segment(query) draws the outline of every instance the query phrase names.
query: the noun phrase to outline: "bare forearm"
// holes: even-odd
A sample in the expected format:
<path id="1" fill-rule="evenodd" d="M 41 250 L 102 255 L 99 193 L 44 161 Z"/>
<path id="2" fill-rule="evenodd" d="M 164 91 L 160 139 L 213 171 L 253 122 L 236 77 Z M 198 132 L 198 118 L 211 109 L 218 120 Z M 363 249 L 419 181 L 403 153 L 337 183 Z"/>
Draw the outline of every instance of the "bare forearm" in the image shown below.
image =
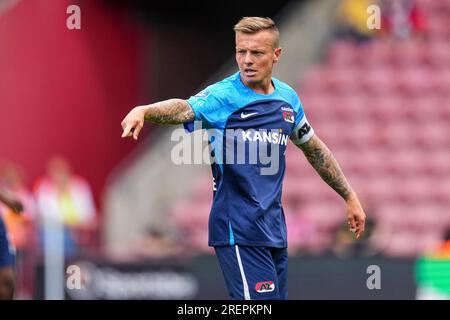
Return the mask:
<path id="1" fill-rule="evenodd" d="M 307 159 L 325 182 L 332 188 L 343 198 L 347 201 L 353 195 L 353 191 L 336 160 L 331 152 L 325 144 L 315 135 L 307 142 L 298 146 L 304 153 Z"/>
<path id="2" fill-rule="evenodd" d="M 144 106 L 142 107 L 145 108 L 145 120 L 159 124 L 179 124 L 194 120 L 195 115 L 188 103 L 184 100 L 180 99 L 171 99 Z"/>

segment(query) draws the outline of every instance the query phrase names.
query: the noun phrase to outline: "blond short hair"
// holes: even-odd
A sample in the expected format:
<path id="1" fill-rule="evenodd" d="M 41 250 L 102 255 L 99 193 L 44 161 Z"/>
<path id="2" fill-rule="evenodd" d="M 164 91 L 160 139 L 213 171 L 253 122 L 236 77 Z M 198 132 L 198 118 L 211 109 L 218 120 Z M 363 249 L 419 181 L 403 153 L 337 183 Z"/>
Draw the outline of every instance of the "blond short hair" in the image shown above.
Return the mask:
<path id="1" fill-rule="evenodd" d="M 277 48 L 279 45 L 279 32 L 277 27 L 274 21 L 267 17 L 243 17 L 233 28 L 236 33 L 240 32 L 248 34 L 254 34 L 261 31 L 268 30 L 274 32 L 275 38 L 274 44 L 274 48 Z"/>

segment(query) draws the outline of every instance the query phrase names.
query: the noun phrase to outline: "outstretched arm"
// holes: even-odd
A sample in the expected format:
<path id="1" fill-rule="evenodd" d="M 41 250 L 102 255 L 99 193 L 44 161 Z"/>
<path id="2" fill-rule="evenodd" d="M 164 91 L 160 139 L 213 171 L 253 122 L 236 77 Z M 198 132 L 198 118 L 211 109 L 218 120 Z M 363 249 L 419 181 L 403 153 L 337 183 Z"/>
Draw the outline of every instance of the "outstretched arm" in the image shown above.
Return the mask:
<path id="1" fill-rule="evenodd" d="M 307 142 L 297 145 L 303 152 L 309 162 L 314 168 L 325 182 L 331 187 L 346 201 L 347 209 L 347 216 L 351 231 L 356 232 L 356 238 L 359 238 L 364 231 L 366 215 L 363 210 L 356 194 L 352 189 L 344 175 L 339 165 L 331 152 L 325 144 L 314 134 Z"/>
<path id="2" fill-rule="evenodd" d="M 139 106 L 132 109 L 127 115 L 121 123 L 123 130 L 122 137 L 132 137 L 137 140 L 139 133 L 144 125 L 144 121 L 148 121 L 159 124 L 180 124 L 194 120 L 195 114 L 187 101 L 180 99 L 171 99 L 144 106 Z"/>
<path id="3" fill-rule="evenodd" d="M 18 213 L 22 211 L 23 211 L 23 206 L 21 202 L 14 196 L 8 192 L 2 189 L 0 189 L 0 201 L 7 205 L 9 207 L 15 212 Z"/>

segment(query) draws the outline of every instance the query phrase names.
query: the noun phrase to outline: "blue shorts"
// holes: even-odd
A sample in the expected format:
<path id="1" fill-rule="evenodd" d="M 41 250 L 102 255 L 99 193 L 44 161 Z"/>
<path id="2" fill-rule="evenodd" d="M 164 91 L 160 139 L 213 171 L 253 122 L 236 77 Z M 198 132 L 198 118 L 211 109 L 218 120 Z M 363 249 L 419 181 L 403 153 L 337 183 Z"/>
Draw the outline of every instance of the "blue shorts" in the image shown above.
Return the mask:
<path id="1" fill-rule="evenodd" d="M 4 224 L 3 219 L 0 218 L 0 268 L 9 267 L 9 266 L 13 266 L 15 261 L 15 250 L 12 244 L 9 240 L 7 233 L 6 228 Z"/>
<path id="2" fill-rule="evenodd" d="M 226 246 L 214 247 L 222 270 L 229 293 L 230 299 L 239 300 L 278 300 L 287 298 L 287 271 L 288 261 L 287 248 L 279 248 L 231 245 L 233 246 Z"/>

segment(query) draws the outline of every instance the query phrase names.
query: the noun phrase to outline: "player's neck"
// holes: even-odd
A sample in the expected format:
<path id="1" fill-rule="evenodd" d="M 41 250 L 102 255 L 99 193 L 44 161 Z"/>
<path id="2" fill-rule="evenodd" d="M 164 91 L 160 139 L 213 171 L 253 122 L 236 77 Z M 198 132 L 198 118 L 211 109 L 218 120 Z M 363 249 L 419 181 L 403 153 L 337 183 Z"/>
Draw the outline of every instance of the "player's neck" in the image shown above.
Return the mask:
<path id="1" fill-rule="evenodd" d="M 270 94 L 274 92 L 275 90 L 275 88 L 271 78 L 267 79 L 260 82 L 251 84 L 247 83 L 244 84 L 257 93 L 264 94 Z"/>

